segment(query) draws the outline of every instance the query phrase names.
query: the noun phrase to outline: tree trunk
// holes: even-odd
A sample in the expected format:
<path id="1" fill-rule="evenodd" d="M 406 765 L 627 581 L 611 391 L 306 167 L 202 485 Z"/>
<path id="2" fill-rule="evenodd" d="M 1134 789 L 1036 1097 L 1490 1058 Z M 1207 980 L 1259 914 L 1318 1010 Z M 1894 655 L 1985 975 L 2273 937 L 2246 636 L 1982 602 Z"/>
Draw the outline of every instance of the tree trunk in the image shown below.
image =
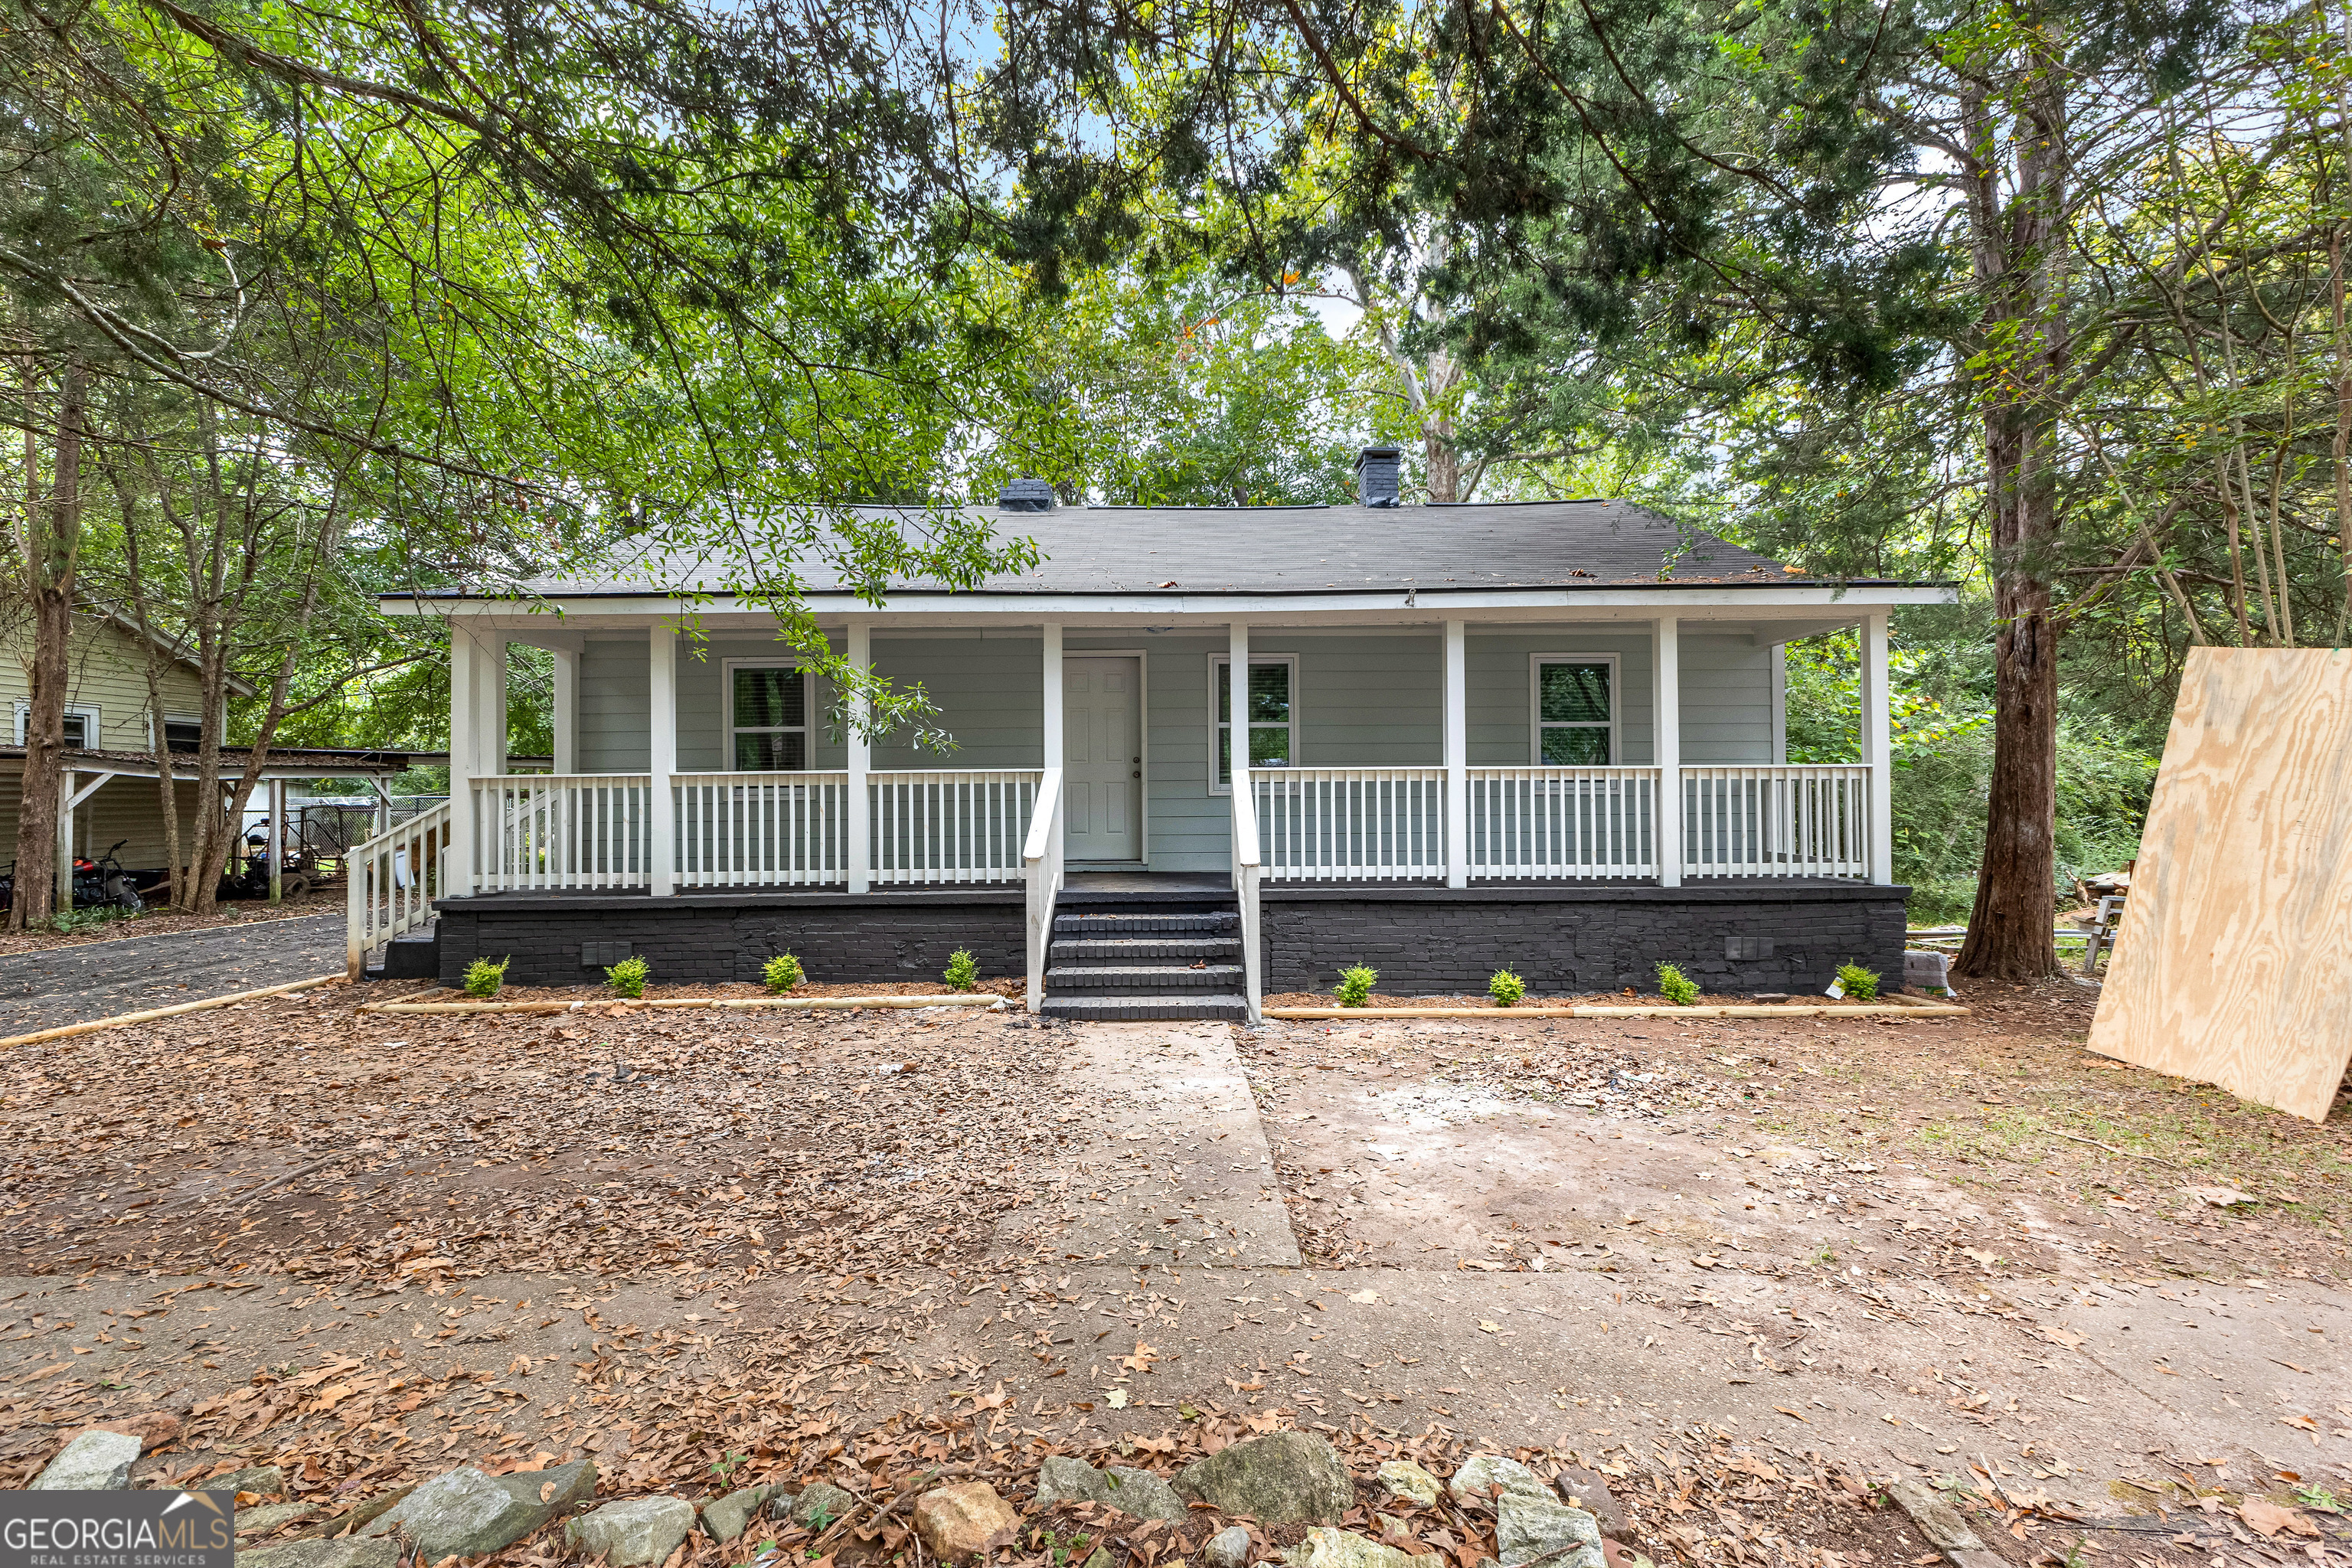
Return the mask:
<path id="1" fill-rule="evenodd" d="M 1997 181 L 1980 180 L 1969 208 L 1975 275 L 1988 300 L 1988 334 L 2009 374 L 1990 378 L 1984 420 L 1997 637 L 1993 772 L 1989 789 L 1986 837 L 1974 907 L 1955 973 L 1964 977 L 2026 984 L 2054 973 L 2057 626 L 2051 615 L 2051 557 L 2058 532 L 2055 401 L 2069 357 L 2066 100 L 2058 30 L 2052 26 L 2021 50 L 2011 142 L 2015 190 L 2003 211 L 1993 205 Z"/>
<path id="2" fill-rule="evenodd" d="M 33 624 L 33 648 L 10 930 L 23 931 L 53 916 L 58 879 L 71 869 L 58 864 L 58 801 L 65 701 L 70 679 L 68 651 L 80 529 L 80 458 L 86 382 L 80 366 L 69 363 L 61 379 L 52 490 L 46 504 L 27 510 L 25 584 Z"/>

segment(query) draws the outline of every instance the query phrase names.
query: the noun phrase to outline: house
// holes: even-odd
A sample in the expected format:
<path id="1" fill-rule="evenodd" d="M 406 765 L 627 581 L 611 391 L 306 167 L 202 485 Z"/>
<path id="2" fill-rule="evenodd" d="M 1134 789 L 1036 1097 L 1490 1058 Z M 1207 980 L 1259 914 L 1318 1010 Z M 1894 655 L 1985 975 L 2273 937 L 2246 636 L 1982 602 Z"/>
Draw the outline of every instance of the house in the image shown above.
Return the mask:
<path id="1" fill-rule="evenodd" d="M 444 814 L 377 842 L 352 887 L 352 961 L 388 938 L 435 944 L 430 965 L 453 982 L 474 957 L 511 958 L 515 983 L 577 984 L 625 954 L 647 958 L 656 982 L 753 981 L 771 954 L 793 952 L 820 981 L 933 980 L 954 948 L 971 949 L 984 973 L 1026 973 L 1032 1009 L 1080 1017 L 1253 1016 L 1264 994 L 1329 988 L 1341 967 L 1370 963 L 1391 993 L 1476 992 L 1507 965 L 1538 993 L 1654 986 L 1654 964 L 1675 961 L 1718 991 L 1820 990 L 1846 960 L 1900 973 L 1905 889 L 1889 879 L 1887 618 L 1895 605 L 1951 602 L 1950 586 L 1817 580 L 1618 500 L 1400 507 L 1395 450 L 1365 450 L 1357 505 L 1263 508 L 1060 507 L 1035 480 L 1012 486 L 992 521 L 1041 546 L 1035 571 L 961 592 L 914 584 L 874 609 L 832 581 L 811 580 L 806 601 L 839 651 L 929 693 L 957 748 L 943 756 L 828 727 L 829 692 L 777 641 L 771 614 L 724 591 L 725 575 L 656 557 L 603 578 L 531 583 L 532 603 L 457 592 L 385 597 L 387 614 L 446 616 L 451 632 L 453 795 Z M 1783 761 L 1781 649 L 1788 640 L 1859 625 L 1867 656 L 1861 763 L 1802 767 Z M 519 641 L 555 655 L 554 773 L 518 777 L 501 764 L 504 648 Z"/>
<path id="2" fill-rule="evenodd" d="M 184 854 L 192 845 L 198 788 L 193 776 L 204 724 L 201 684 L 195 661 L 152 637 L 127 616 L 88 605 L 75 613 L 68 642 L 64 765 L 59 784 L 59 862 L 67 868 L 74 858 L 93 858 L 113 848 L 139 888 L 154 888 L 168 879 L 165 824 L 153 752 L 157 715 L 147 679 L 151 653 L 160 653 L 161 721 L 167 748 L 185 758 L 175 769 L 174 796 Z M 31 626 L 21 623 L 0 627 L 0 640 L 14 657 L 0 658 L 0 702 L 7 703 L 13 725 L 0 753 L 0 855 L 13 851 L 17 830 L 30 701 Z M 383 779 L 399 771 L 407 759 L 381 753 L 275 752 L 261 775 L 274 799 L 290 780 L 333 776 Z M 222 768 L 233 784 L 247 762 L 245 748 L 223 747 Z M 71 877 L 61 874 L 58 908 L 70 908 Z M 231 692 L 248 697 L 254 689 L 231 677 Z M 225 725 L 226 711 L 210 716 Z"/>

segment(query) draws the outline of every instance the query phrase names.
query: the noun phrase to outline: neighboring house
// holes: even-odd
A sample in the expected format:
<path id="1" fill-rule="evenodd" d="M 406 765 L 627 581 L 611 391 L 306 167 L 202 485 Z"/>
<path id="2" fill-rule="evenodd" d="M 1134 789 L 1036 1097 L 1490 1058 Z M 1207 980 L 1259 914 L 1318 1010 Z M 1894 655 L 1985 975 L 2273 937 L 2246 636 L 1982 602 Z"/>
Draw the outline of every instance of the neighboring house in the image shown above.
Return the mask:
<path id="1" fill-rule="evenodd" d="M 95 608 L 77 612 L 68 646 L 64 773 L 60 782 L 60 842 L 73 857 L 95 858 L 119 843 L 118 858 L 142 888 L 160 884 L 168 877 L 165 824 L 153 755 L 155 714 L 148 682 L 149 638 L 128 618 Z M 0 857 L 14 855 L 22 789 L 25 731 L 30 707 L 31 626 L 22 622 L 0 629 L 0 702 L 6 702 L 12 726 L 0 748 Z M 196 663 L 164 647 L 165 667 L 159 672 L 164 742 L 180 758 L 173 773 L 193 774 L 205 721 Z M 386 778 L 406 762 L 379 753 L 275 752 L 262 774 L 273 794 L 290 780 L 328 776 Z M 183 853 L 192 847 L 198 797 L 193 778 L 181 777 L 174 785 Z M 246 749 L 224 746 L 222 766 L 232 783 L 246 763 Z M 234 694 L 250 696 L 253 689 L 232 678 Z"/>
<path id="2" fill-rule="evenodd" d="M 629 953 L 648 958 L 656 982 L 753 981 L 771 954 L 793 951 L 818 981 L 932 980 L 959 946 L 994 973 L 1028 972 L 1032 1007 L 1076 1016 L 1243 1016 L 1264 993 L 1328 988 L 1341 967 L 1369 963 L 1391 994 L 1475 992 L 1507 964 L 1539 993 L 1654 986 L 1654 963 L 1675 961 L 1717 991 L 1820 990 L 1846 960 L 1900 973 L 1905 889 L 1890 885 L 1885 663 L 1891 607 L 1953 600 L 1949 586 L 1816 580 L 1621 501 L 1398 507 L 1395 451 L 1373 447 L 1360 459 L 1360 505 L 1240 509 L 1055 507 L 1045 486 L 1022 480 L 996 508 L 1000 532 L 1034 535 L 1045 559 L 1032 574 L 960 592 L 915 584 L 875 609 L 819 577 L 807 600 L 838 649 L 929 694 L 958 749 L 945 756 L 840 733 L 824 684 L 797 669 L 768 611 L 718 592 L 727 576 L 652 560 L 605 580 L 535 582 L 536 605 L 457 593 L 384 598 L 387 614 L 445 616 L 453 633 L 452 802 L 379 845 L 352 893 L 353 954 L 440 914 L 429 963 L 452 981 L 475 956 L 512 957 L 516 983 L 575 984 Z M 1796 767 L 1783 762 L 1781 647 L 1789 640 L 1854 625 L 1864 628 L 1862 763 Z M 555 774 L 514 776 L 501 761 L 505 645 L 512 641 L 555 653 Z"/>

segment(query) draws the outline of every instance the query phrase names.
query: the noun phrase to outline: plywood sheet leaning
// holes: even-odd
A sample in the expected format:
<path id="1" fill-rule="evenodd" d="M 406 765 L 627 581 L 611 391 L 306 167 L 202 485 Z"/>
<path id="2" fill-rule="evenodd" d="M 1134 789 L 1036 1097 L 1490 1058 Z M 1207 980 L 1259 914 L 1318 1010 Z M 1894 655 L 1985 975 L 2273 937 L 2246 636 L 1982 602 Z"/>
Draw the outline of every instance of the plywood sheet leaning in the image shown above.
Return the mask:
<path id="1" fill-rule="evenodd" d="M 2116 946 L 2088 1043 L 2093 1050 L 2176 1076 L 2214 1083 L 2245 1099 L 2325 1121 L 2352 1055 L 2352 650 L 2194 649 L 2189 654 Z"/>

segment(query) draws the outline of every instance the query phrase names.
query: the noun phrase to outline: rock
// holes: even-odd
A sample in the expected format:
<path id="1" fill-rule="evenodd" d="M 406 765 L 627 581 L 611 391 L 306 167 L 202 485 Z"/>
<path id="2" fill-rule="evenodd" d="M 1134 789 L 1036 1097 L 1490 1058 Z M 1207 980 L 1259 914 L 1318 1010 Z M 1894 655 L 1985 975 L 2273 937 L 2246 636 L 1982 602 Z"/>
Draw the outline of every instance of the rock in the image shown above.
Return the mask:
<path id="1" fill-rule="evenodd" d="M 269 1532 L 287 1524 L 312 1517 L 320 1511 L 313 1504 L 296 1501 L 282 1501 L 238 1510 L 235 1514 L 234 1532 L 237 1536 Z"/>
<path id="2" fill-rule="evenodd" d="M 105 1430 L 90 1430 L 72 1438 L 38 1475 L 28 1489 L 49 1490 L 109 1490 L 127 1489 L 131 1466 L 139 1458 L 142 1447 L 139 1437 Z"/>
<path id="3" fill-rule="evenodd" d="M 366 1540 L 310 1541 L 253 1548 L 238 1547 L 235 1553 L 236 1568 L 398 1568 L 399 1544 L 390 1539 Z"/>
<path id="4" fill-rule="evenodd" d="M 1573 1465 L 1562 1465 L 1553 1484 L 1560 1498 L 1571 1506 L 1580 1508 L 1593 1514 L 1606 1537 L 1623 1534 L 1627 1527 L 1624 1516 L 1603 1479 L 1591 1471 Z"/>
<path id="5" fill-rule="evenodd" d="M 636 1568 L 663 1563 L 686 1538 L 697 1519 L 693 1505 L 681 1498 L 656 1496 L 610 1502 L 570 1521 L 565 1528 L 565 1545 L 587 1557 L 600 1557 L 612 1568 Z"/>
<path id="6" fill-rule="evenodd" d="M 1090 1501 L 1115 1508 L 1136 1517 L 1180 1523 L 1189 1516 L 1184 1501 L 1163 1479 L 1149 1471 L 1129 1467 L 1114 1467 L 1099 1471 L 1076 1459 L 1055 1456 L 1043 1461 L 1036 1500 L 1042 1510 L 1067 1501 Z"/>
<path id="7" fill-rule="evenodd" d="M 856 1500 L 853 1495 L 835 1486 L 821 1481 L 812 1483 L 797 1496 L 791 1505 L 787 1517 L 790 1522 L 820 1531 L 842 1518 Z"/>
<path id="8" fill-rule="evenodd" d="M 243 1468 L 202 1481 L 197 1489 L 205 1491 L 249 1492 L 264 1498 L 283 1498 L 287 1489 L 283 1470 L 274 1464 Z"/>
<path id="9" fill-rule="evenodd" d="M 1382 1463 L 1375 1472 L 1374 1479 L 1394 1494 L 1407 1498 L 1424 1507 L 1433 1506 L 1439 1501 L 1441 1484 L 1435 1477 L 1419 1465 L 1406 1460 L 1391 1459 Z"/>
<path id="10" fill-rule="evenodd" d="M 1959 1568 L 1987 1567 L 2002 1560 L 1989 1551 L 1955 1509 L 1928 1485 L 1914 1479 L 1895 1481 L 1886 1488 L 1889 1498 L 1908 1516 L 1929 1543 L 1941 1550 Z"/>
<path id="11" fill-rule="evenodd" d="M 1550 1568 L 1601 1568 L 1601 1531 L 1595 1515 L 1560 1501 L 1547 1490 L 1537 1494 L 1513 1488 L 1505 1491 L 1497 1504 L 1497 1543 L 1501 1568 L 1515 1568 L 1542 1561 Z"/>
<path id="12" fill-rule="evenodd" d="M 1244 1526 L 1230 1526 L 1213 1536 L 1205 1545 L 1204 1554 L 1210 1568 L 1246 1568 L 1252 1544 L 1249 1530 Z"/>
<path id="13" fill-rule="evenodd" d="M 1318 1436 L 1296 1431 L 1279 1431 L 1237 1443 L 1185 1468 L 1176 1478 L 1173 1489 L 1183 1498 L 1203 1501 L 1230 1515 L 1246 1515 L 1262 1522 L 1326 1524 L 1340 1518 L 1354 1501 L 1353 1483 L 1331 1444 Z"/>
<path id="14" fill-rule="evenodd" d="M 1097 1547 L 1085 1561 L 1082 1568 L 1115 1568 L 1114 1561 L 1107 1548 Z"/>
<path id="15" fill-rule="evenodd" d="M 413 1540 L 423 1561 L 429 1565 L 448 1555 L 479 1556 L 499 1550 L 536 1530 L 571 1504 L 593 1495 L 598 1477 L 594 1462 L 583 1459 L 542 1470 L 521 1472 L 494 1479 L 469 1466 L 442 1474 L 419 1486 L 404 1500 L 359 1529 L 361 1538 L 377 1538 L 400 1531 Z"/>
<path id="16" fill-rule="evenodd" d="M 984 1557 L 990 1548 L 1011 1542 L 1019 1528 L 1019 1518 L 988 1482 L 977 1481 L 932 1489 L 917 1498 L 913 1522 L 923 1545 L 943 1563 L 965 1562 Z"/>
<path id="17" fill-rule="evenodd" d="M 143 1451 L 150 1451 L 167 1445 L 178 1436 L 182 1424 L 177 1416 L 163 1411 L 148 1411 L 91 1424 L 77 1432 L 109 1431 L 136 1437 L 142 1442 Z"/>
<path id="18" fill-rule="evenodd" d="M 1309 1530 L 1301 1544 L 1289 1550 L 1283 1560 L 1293 1568 L 1410 1568 L 1415 1559 L 1401 1550 L 1342 1530 L 1320 1527 Z"/>
<path id="19" fill-rule="evenodd" d="M 739 1537 L 771 1497 L 782 1489 L 778 1485 L 762 1485 L 736 1490 L 704 1505 L 699 1516 L 704 1528 L 716 1541 L 728 1542 Z"/>
<path id="20" fill-rule="evenodd" d="M 1524 1465 L 1502 1456 L 1479 1453 L 1467 1458 L 1453 1476 L 1449 1489 L 1456 1502 L 1474 1497 L 1486 1499 L 1494 1487 L 1500 1485 L 1506 1492 L 1521 1491 L 1549 1499 L 1552 1489 Z"/>

